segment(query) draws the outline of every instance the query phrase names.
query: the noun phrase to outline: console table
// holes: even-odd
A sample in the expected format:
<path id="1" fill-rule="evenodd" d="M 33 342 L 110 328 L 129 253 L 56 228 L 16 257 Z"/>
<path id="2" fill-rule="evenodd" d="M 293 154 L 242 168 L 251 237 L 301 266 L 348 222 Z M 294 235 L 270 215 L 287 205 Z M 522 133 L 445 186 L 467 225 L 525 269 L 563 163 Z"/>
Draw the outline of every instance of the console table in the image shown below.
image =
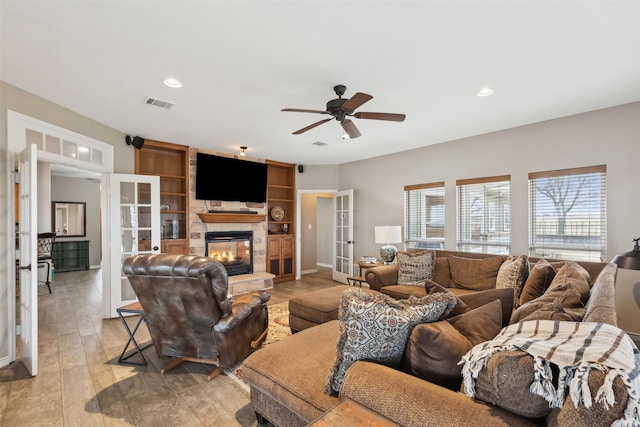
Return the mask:
<path id="1" fill-rule="evenodd" d="M 79 240 L 69 241 L 58 239 L 57 238 L 53 246 L 52 259 L 56 272 L 71 271 L 89 269 L 90 265 L 89 258 L 89 240 Z"/>

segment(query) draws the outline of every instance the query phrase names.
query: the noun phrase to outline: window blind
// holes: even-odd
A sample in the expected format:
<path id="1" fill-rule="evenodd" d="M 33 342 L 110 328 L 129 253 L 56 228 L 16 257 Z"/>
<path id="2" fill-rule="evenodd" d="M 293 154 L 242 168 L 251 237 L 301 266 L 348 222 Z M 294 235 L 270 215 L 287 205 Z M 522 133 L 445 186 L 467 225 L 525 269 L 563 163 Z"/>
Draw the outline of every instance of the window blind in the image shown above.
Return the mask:
<path id="1" fill-rule="evenodd" d="M 457 247 L 460 251 L 493 253 L 498 254 L 508 254 L 510 247 L 511 211 L 510 200 L 510 175 L 469 179 L 456 181 L 457 231 Z"/>
<path id="2" fill-rule="evenodd" d="M 607 244 L 606 227 L 606 165 L 532 173 L 529 174 L 529 255 L 538 257 L 582 261 L 607 261 L 606 248 Z"/>
<path id="3" fill-rule="evenodd" d="M 405 246 L 409 248 L 425 248 L 444 249 L 444 232 L 445 212 L 444 197 L 445 193 L 444 182 L 436 182 L 427 184 L 409 185 L 404 187 L 404 196 L 405 212 L 404 219 L 405 241 Z"/>

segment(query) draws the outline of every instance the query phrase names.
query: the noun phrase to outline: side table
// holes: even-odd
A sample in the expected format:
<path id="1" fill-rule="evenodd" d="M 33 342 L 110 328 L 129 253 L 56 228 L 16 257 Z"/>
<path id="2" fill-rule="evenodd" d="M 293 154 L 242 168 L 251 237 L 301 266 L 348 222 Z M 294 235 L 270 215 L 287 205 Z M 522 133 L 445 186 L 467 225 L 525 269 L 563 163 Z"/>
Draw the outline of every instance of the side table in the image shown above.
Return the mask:
<path id="1" fill-rule="evenodd" d="M 142 366 L 146 366 L 147 362 L 142 352 L 145 349 L 152 345 L 152 342 L 148 343 L 143 347 L 140 347 L 135 339 L 135 335 L 143 320 L 144 312 L 139 302 L 137 302 L 118 308 L 116 310 L 129 336 L 129 338 L 118 359 L 118 363 Z M 136 314 L 140 316 L 133 330 L 131 330 L 125 320 L 123 314 Z M 143 362 L 137 362 L 127 361 L 127 359 L 137 354 L 142 358 Z M 128 355 L 124 356 L 131 342 L 136 349 Z"/>
<path id="2" fill-rule="evenodd" d="M 388 427 L 397 426 L 399 425 L 352 400 L 347 398 L 328 410 L 318 418 L 306 426 L 309 427 L 331 427 L 354 426 L 381 427 Z"/>
<path id="3" fill-rule="evenodd" d="M 380 262 L 374 263 L 369 263 L 361 261 L 359 261 L 358 264 L 359 269 L 360 273 L 359 276 L 364 277 L 366 277 L 366 271 L 367 269 L 379 266 L 386 265 L 383 263 L 378 263 Z"/>

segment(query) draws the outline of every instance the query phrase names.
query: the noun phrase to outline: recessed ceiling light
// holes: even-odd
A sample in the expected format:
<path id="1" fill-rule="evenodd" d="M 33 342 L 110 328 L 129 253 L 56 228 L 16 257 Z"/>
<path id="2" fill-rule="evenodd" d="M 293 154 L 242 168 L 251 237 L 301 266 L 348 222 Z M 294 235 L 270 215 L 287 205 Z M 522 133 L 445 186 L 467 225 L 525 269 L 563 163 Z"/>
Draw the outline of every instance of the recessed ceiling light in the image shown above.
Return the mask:
<path id="1" fill-rule="evenodd" d="M 484 97 L 492 95 L 494 92 L 494 90 L 488 87 L 484 87 L 486 88 L 483 88 L 477 92 L 477 96 L 482 97 Z"/>
<path id="2" fill-rule="evenodd" d="M 163 83 L 167 86 L 173 88 L 180 88 L 182 85 L 182 83 L 178 80 L 174 78 L 168 78 L 163 81 Z"/>

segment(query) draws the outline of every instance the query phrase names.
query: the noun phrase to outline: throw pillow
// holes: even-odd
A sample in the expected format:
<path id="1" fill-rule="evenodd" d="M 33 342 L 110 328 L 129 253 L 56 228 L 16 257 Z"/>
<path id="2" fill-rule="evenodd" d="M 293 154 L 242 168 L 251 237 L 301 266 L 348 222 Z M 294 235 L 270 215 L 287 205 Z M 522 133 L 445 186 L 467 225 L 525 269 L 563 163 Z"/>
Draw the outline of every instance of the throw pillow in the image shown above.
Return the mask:
<path id="1" fill-rule="evenodd" d="M 491 289 L 496 287 L 496 277 L 505 257 L 499 256 L 475 259 L 450 256 L 449 261 L 452 285 L 459 288 L 473 290 L 482 290 Z"/>
<path id="2" fill-rule="evenodd" d="M 456 296 L 456 304 L 449 312 L 445 312 L 442 317 L 445 318 L 455 316 L 467 312 L 471 310 L 461 299 Z M 425 282 L 425 290 L 427 295 L 431 294 L 440 293 L 450 293 L 450 291 L 445 288 L 432 280 L 427 279 Z"/>
<path id="3" fill-rule="evenodd" d="M 508 325 L 512 314 L 514 301 L 512 288 L 506 288 L 502 289 L 491 289 L 483 291 L 472 292 L 456 296 L 471 309 L 475 309 L 495 300 L 500 300 L 502 307 L 502 325 L 503 327 Z"/>
<path id="4" fill-rule="evenodd" d="M 570 284 L 566 283 L 547 290 L 544 295 L 523 305 L 512 313 L 510 324 L 521 322 L 527 320 L 567 320 L 577 322 L 582 321 L 585 311 L 579 290 Z"/>
<path id="5" fill-rule="evenodd" d="M 431 279 L 433 275 L 433 270 L 435 262 L 435 252 L 431 250 L 424 250 L 424 251 L 408 253 L 408 252 L 397 252 L 398 266 L 398 285 L 423 286 L 425 279 Z"/>
<path id="6" fill-rule="evenodd" d="M 557 287 L 559 287 L 566 284 L 578 290 L 583 304 L 586 304 L 590 295 L 590 277 L 587 271 L 577 263 L 572 261 L 568 261 L 558 270 L 553 280 L 545 294 Z"/>
<path id="7" fill-rule="evenodd" d="M 537 262 L 536 262 L 531 270 L 522 290 L 520 297 L 519 305 L 522 305 L 530 301 L 543 295 L 551 283 L 556 274 L 556 272 L 552 265 L 548 261 L 541 259 Z"/>
<path id="8" fill-rule="evenodd" d="M 496 289 L 510 288 L 514 288 L 514 307 L 518 307 L 521 293 L 529 274 L 529 264 L 527 255 L 521 255 L 515 258 L 510 255 L 502 264 L 499 269 L 496 280 Z"/>
<path id="9" fill-rule="evenodd" d="M 459 390 L 462 379 L 462 365 L 457 365 L 463 355 L 467 353 L 473 346 L 494 338 L 502 328 L 502 314 L 500 301 L 495 300 L 488 304 L 449 319 L 432 323 L 417 325 L 410 336 L 405 354 L 404 370 L 427 381 L 437 384 L 455 391 Z"/>
<path id="10" fill-rule="evenodd" d="M 355 290 L 347 290 L 342 295 L 338 311 L 339 336 L 336 348 L 336 357 L 325 383 L 325 393 L 337 395 L 347 370 L 355 361 L 366 360 L 397 368 L 402 360 L 409 334 L 417 324 L 439 320 L 443 313 L 455 305 L 455 297 L 450 293 L 438 293 L 420 298 L 413 297 L 403 300 L 396 300 L 383 294 L 374 294 L 362 293 Z"/>

